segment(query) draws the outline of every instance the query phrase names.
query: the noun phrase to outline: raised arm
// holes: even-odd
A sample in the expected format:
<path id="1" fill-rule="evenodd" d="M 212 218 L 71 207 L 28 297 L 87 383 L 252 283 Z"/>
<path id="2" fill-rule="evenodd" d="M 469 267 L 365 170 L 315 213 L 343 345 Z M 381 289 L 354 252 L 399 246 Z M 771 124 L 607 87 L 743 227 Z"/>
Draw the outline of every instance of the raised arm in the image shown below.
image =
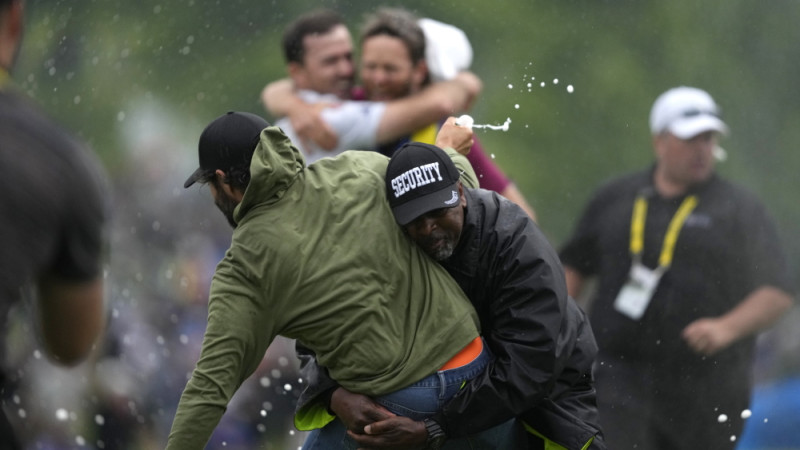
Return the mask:
<path id="1" fill-rule="evenodd" d="M 390 142 L 438 121 L 443 117 L 467 110 L 479 93 L 482 87 L 481 81 L 473 74 L 469 72 L 462 72 L 452 80 L 434 83 L 420 92 L 405 98 L 389 102 L 377 130 L 377 142 L 382 144 Z"/>
<path id="2" fill-rule="evenodd" d="M 293 107 L 298 107 L 298 103 L 305 105 L 295 93 L 294 84 L 289 78 L 286 78 L 268 83 L 261 92 L 261 100 L 267 112 L 274 117 L 281 117 L 288 116 Z"/>
<path id="3" fill-rule="evenodd" d="M 331 106 L 330 102 L 306 103 L 296 92 L 294 84 L 290 79 L 286 78 L 269 83 L 262 91 L 261 100 L 267 112 L 274 117 L 287 117 L 304 147 L 308 148 L 312 142 L 322 149 L 331 150 L 338 145 L 338 136 L 328 124 L 322 118 L 320 112 L 325 108 Z"/>

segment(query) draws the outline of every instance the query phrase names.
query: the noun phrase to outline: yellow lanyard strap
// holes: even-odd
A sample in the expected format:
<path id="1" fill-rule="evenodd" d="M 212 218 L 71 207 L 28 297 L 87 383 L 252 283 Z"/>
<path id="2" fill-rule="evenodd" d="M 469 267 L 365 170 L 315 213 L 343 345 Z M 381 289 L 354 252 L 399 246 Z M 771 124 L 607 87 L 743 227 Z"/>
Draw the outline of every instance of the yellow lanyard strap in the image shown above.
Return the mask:
<path id="1" fill-rule="evenodd" d="M 438 124 L 434 123 L 425 127 L 414 132 L 411 137 L 410 141 L 426 143 L 430 144 L 434 144 L 438 130 Z"/>
<path id="2" fill-rule="evenodd" d="M 675 245 L 680 231 L 685 221 L 696 206 L 698 201 L 696 196 L 692 195 L 685 198 L 670 222 L 664 241 L 659 259 L 659 266 L 665 268 L 670 266 L 673 258 Z M 640 194 L 635 200 L 632 214 L 630 240 L 630 251 L 633 256 L 641 256 L 644 244 L 644 232 L 647 209 L 647 199 Z"/>

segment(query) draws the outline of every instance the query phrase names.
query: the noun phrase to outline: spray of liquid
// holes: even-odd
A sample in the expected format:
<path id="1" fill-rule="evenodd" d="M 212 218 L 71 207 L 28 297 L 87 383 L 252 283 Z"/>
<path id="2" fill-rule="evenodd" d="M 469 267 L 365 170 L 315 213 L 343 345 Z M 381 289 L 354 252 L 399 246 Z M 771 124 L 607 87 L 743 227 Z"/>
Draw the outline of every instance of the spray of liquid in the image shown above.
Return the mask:
<path id="1" fill-rule="evenodd" d="M 463 115 L 456 119 L 455 125 L 470 128 L 486 129 L 508 131 L 511 120 L 510 118 L 507 118 L 505 122 L 501 125 L 481 124 L 474 124 L 474 120 L 471 116 L 467 115 Z"/>

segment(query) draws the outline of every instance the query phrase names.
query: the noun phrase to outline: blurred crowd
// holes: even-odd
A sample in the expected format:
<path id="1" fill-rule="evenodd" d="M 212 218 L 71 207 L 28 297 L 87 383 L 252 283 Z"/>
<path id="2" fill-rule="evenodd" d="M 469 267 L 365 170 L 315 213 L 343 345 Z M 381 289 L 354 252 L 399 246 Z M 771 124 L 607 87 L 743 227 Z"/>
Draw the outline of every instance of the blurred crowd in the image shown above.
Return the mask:
<path id="1" fill-rule="evenodd" d="M 191 162 L 196 136 L 165 136 L 154 122 L 148 122 L 149 132 L 140 133 L 142 126 L 134 114 L 129 121 L 138 140 L 128 141 L 131 146 L 123 172 L 112 177 L 114 210 L 110 234 L 109 264 L 106 271 L 108 328 L 92 358 L 73 369 L 64 369 L 48 361 L 30 329 L 29 310 L 22 306 L 12 313 L 9 343 L 11 365 L 23 368 L 11 375 L 14 387 L 4 394 L 4 407 L 30 449 L 96 448 L 101 449 L 155 449 L 164 447 L 181 392 L 198 359 L 206 322 L 208 291 L 214 269 L 230 243 L 231 229 L 215 208 L 207 188 L 182 189 L 182 176 Z M 292 416 L 295 400 L 302 387 L 292 341 L 281 339 L 271 346 L 261 366 L 236 395 L 208 448 L 286 448 L 299 447 L 304 436 L 293 428 Z M 188 152 L 165 155 L 164 148 L 186 148 Z M 158 122 L 149 111 L 141 115 Z"/>

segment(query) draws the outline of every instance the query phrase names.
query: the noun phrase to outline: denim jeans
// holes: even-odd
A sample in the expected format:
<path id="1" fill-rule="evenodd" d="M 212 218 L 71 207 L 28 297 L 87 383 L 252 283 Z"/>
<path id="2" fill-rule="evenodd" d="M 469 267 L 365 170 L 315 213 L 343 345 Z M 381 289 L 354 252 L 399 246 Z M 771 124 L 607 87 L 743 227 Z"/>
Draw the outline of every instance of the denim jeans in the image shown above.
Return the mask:
<path id="1" fill-rule="evenodd" d="M 491 358 L 488 348 L 484 342 L 482 353 L 471 362 L 460 367 L 444 371 L 439 371 L 422 379 L 415 383 L 404 388 L 386 395 L 374 399 L 393 413 L 417 420 L 422 420 L 433 415 L 437 411 L 460 390 L 464 383 L 478 375 L 484 370 Z M 345 449 L 354 449 L 358 447 L 346 434 L 346 428 L 340 420 L 336 419 L 321 429 L 313 430 L 307 437 L 302 449 L 306 450 Z M 489 443 L 498 443 L 496 434 L 503 434 L 507 427 L 509 431 L 514 421 L 512 420 L 506 423 L 487 431 L 492 437 Z M 489 447 L 476 445 L 451 448 L 498 448 L 494 445 Z"/>

